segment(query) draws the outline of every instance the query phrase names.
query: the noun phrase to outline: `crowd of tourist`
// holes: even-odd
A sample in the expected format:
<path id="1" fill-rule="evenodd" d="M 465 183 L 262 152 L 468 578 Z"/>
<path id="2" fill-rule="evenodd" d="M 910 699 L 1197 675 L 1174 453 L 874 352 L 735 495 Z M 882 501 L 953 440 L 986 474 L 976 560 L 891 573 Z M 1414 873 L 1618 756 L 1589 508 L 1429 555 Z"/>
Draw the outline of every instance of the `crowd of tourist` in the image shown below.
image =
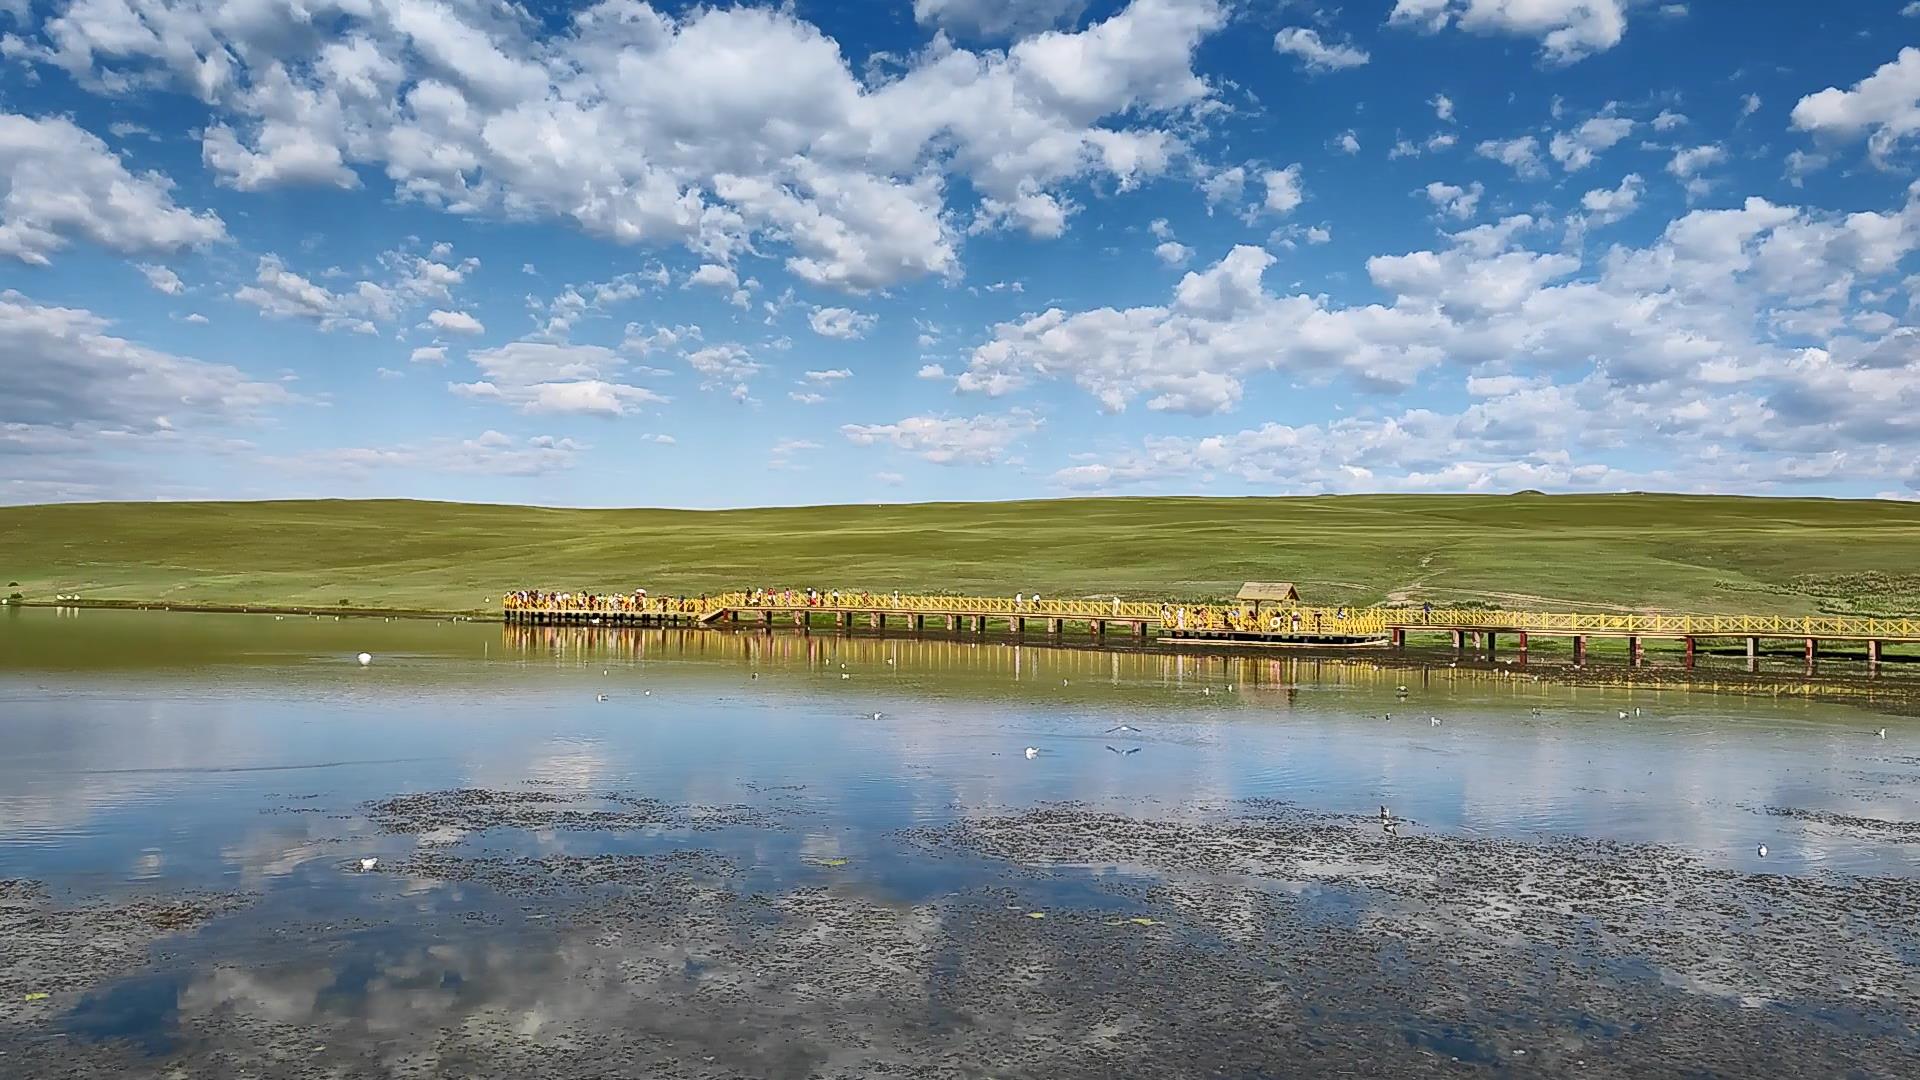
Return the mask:
<path id="1" fill-rule="evenodd" d="M 522 590 L 507 593 L 504 599 L 509 610 L 583 612 L 599 614 L 704 614 L 717 608 L 753 607 L 780 610 L 822 608 L 858 611 L 926 607 L 925 602 L 894 592 L 755 587 L 738 594 L 654 597 L 642 588 L 629 593 L 561 592 Z M 1325 609 L 1287 605 L 1262 608 L 1245 605 L 1160 605 L 1158 622 L 1168 630 L 1332 636 L 1359 632 L 1363 629 L 1347 620 L 1359 617 L 1344 607 Z M 1020 592 L 1012 599 L 1011 614 L 1083 618 L 1152 618 L 1134 605 L 1132 611 L 1117 597 L 1076 602 L 1044 599 L 1039 593 Z"/>

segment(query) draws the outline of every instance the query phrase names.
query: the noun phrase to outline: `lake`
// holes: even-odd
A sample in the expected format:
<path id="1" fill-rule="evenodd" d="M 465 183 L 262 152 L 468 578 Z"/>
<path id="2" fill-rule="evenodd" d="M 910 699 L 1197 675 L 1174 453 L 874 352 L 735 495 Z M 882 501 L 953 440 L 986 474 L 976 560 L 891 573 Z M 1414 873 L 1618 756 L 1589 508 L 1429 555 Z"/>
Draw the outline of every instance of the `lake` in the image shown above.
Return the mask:
<path id="1" fill-rule="evenodd" d="M 1675 685 L 1575 686 L 1515 669 L 1354 656 L 1173 654 L 937 638 L 513 627 L 484 623 L 12 608 L 0 613 L 0 920 L 14 956 L 0 963 L 0 1074 L 387 1076 L 1243 1076 L 1521 1069 L 1562 1075 L 1920 1073 L 1920 722 L 1899 679 L 1860 700 L 1705 692 Z"/>

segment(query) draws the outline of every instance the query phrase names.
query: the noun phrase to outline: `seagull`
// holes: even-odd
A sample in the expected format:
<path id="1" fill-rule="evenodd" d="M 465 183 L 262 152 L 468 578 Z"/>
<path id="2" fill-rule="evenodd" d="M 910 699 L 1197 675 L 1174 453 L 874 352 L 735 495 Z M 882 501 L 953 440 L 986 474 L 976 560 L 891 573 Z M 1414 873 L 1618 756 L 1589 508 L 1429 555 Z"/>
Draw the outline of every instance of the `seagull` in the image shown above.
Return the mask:
<path id="1" fill-rule="evenodd" d="M 1430 719 L 1430 726 L 1441 726 L 1441 720 L 1436 716 L 1432 716 Z"/>
<path id="2" fill-rule="evenodd" d="M 1210 696 L 1211 692 L 1211 688 L 1203 688 L 1202 693 L 1206 696 Z"/>
<path id="3" fill-rule="evenodd" d="M 359 859 L 359 869 L 363 872 L 369 872 L 375 869 L 378 859 L 373 857 Z"/>
<path id="4" fill-rule="evenodd" d="M 1039 751 L 1038 747 L 1028 746 L 1024 750 L 1025 756 L 1029 759 L 1037 758 Z"/>
<path id="5" fill-rule="evenodd" d="M 1886 739 L 1887 732 L 1886 728 L 1883 727 L 1877 730 L 1877 738 Z"/>
<path id="6" fill-rule="evenodd" d="M 643 696 L 651 696 L 651 690 L 643 690 Z"/>
<path id="7" fill-rule="evenodd" d="M 757 672 L 755 672 L 750 674 L 750 679 L 755 679 L 756 681 L 759 676 Z"/>
<path id="8" fill-rule="evenodd" d="M 603 693 L 596 696 L 596 700 L 600 702 L 604 702 L 608 700 L 607 695 Z"/>
<path id="9" fill-rule="evenodd" d="M 1542 711 L 1539 707 L 1535 707 L 1531 709 L 1531 715 L 1538 716 L 1542 715 Z"/>
<path id="10" fill-rule="evenodd" d="M 373 659 L 372 654 L 365 652 L 360 652 L 357 657 L 358 663 L 362 666 L 369 666 Z"/>
<path id="11" fill-rule="evenodd" d="M 1618 711 L 1618 718 L 1625 719 L 1629 717 L 1629 714 L 1625 711 Z"/>
<path id="12" fill-rule="evenodd" d="M 890 666 L 896 663 L 895 659 L 891 657 L 887 657 L 886 661 Z"/>
<path id="13" fill-rule="evenodd" d="M 1757 853 L 1758 857 L 1763 858 L 1767 857 L 1768 853 L 1768 849 L 1766 845 L 1762 844 L 1757 847 Z"/>
<path id="14" fill-rule="evenodd" d="M 851 678 L 850 674 L 843 672 L 840 676 L 842 680 L 847 680 Z"/>
<path id="15" fill-rule="evenodd" d="M 1133 747 L 1123 750 L 1107 744 L 1106 748 L 1110 751 L 1123 756 L 1129 755 L 1140 751 L 1141 747 Z"/>
<path id="16" fill-rule="evenodd" d="M 881 712 L 875 712 L 871 714 L 870 719 L 877 720 L 882 719 L 883 715 Z"/>
<path id="17" fill-rule="evenodd" d="M 1632 711 L 1634 717 L 1639 717 L 1642 715 L 1642 711 L 1640 707 L 1635 707 Z"/>
<path id="18" fill-rule="evenodd" d="M 1386 805 L 1382 804 L 1379 811 L 1380 820 L 1385 821 L 1389 820 L 1391 816 L 1389 808 Z"/>
<path id="19" fill-rule="evenodd" d="M 1408 687 L 1404 685 L 1400 685 L 1396 687 L 1396 694 L 1404 695 L 1408 693 Z"/>
<path id="20" fill-rule="evenodd" d="M 1391 713 L 1384 714 L 1384 719 L 1387 721 L 1391 721 L 1392 717 L 1391 718 Z"/>
<path id="21" fill-rule="evenodd" d="M 1063 677 L 1062 681 L 1062 685 L 1065 686 L 1069 685 L 1069 680 Z"/>
<path id="22" fill-rule="evenodd" d="M 602 676 L 606 676 L 610 674 L 610 669 L 603 669 Z"/>
<path id="23" fill-rule="evenodd" d="M 1382 821 L 1382 829 L 1385 834 L 1391 836 L 1397 836 L 1398 823 L 1391 820 Z"/>
<path id="24" fill-rule="evenodd" d="M 1135 728 L 1130 725 L 1124 723 L 1107 729 L 1105 733 L 1128 732 L 1138 732 L 1140 729 Z"/>

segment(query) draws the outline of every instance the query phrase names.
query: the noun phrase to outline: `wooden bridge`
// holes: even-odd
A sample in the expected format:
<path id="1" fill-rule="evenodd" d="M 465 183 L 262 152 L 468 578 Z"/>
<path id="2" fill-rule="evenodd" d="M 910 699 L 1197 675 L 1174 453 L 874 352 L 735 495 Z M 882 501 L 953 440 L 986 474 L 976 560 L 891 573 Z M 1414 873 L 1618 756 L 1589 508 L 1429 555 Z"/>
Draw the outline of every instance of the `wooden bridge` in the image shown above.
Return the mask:
<path id="1" fill-rule="evenodd" d="M 1478 608 L 1342 607 L 1232 603 L 1184 604 L 1097 599 L 973 597 L 830 590 L 736 592 L 693 598 L 534 593 L 509 594 L 502 613 L 508 622 L 528 624 L 740 626 L 889 630 L 983 634 L 996 631 L 1023 636 L 1035 630 L 1053 636 L 1084 632 L 1093 638 L 1241 646 L 1404 647 L 1412 636 L 1446 635 L 1455 650 L 1494 658 L 1503 639 L 1523 658 L 1536 635 L 1570 639 L 1575 663 L 1583 661 L 1592 639 L 1624 639 L 1631 662 L 1640 663 L 1647 639 L 1680 640 L 1689 666 L 1703 641 L 1742 642 L 1749 661 L 1758 657 L 1763 642 L 1792 642 L 1811 663 L 1828 642 L 1863 644 L 1869 662 L 1880 663 L 1886 643 L 1920 643 L 1920 619 L 1844 616 L 1582 613 L 1491 610 Z"/>

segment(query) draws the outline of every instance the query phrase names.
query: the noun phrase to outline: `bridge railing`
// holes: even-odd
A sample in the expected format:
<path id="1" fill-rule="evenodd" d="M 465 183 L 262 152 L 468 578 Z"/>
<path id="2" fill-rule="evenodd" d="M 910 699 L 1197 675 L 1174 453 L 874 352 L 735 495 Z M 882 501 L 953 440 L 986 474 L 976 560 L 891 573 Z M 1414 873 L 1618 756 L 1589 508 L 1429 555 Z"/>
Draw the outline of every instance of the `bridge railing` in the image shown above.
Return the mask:
<path id="1" fill-rule="evenodd" d="M 1508 632 L 1666 636 L 1798 636 L 1851 639 L 1920 639 L 1920 619 L 1855 616 L 1806 616 L 1542 612 L 1465 608 L 1361 608 L 1284 605 L 1259 608 L 1241 604 L 1182 604 L 1101 599 L 1042 599 L 828 590 L 810 599 L 803 593 L 753 593 L 738 591 L 693 598 L 574 595 L 541 595 L 528 600 L 509 594 L 502 604 L 507 612 L 703 617 L 730 610 L 817 610 L 823 612 L 946 615 L 1137 622 L 1161 625 L 1165 630 L 1228 631 L 1307 636 L 1374 636 L 1397 630 L 1469 629 Z"/>

